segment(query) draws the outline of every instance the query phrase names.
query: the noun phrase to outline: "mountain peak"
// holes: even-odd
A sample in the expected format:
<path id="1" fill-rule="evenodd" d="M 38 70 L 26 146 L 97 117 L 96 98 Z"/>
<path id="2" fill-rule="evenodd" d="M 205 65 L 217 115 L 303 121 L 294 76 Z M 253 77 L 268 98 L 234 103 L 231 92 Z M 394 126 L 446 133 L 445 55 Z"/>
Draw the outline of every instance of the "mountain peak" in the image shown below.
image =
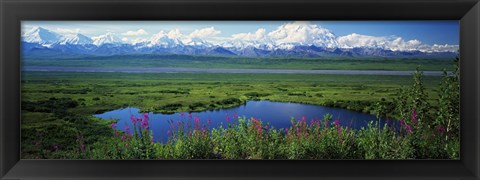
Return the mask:
<path id="1" fill-rule="evenodd" d="M 41 27 L 35 27 L 33 28 L 24 34 L 23 39 L 26 42 L 44 44 L 52 44 L 57 42 L 61 39 L 61 35 L 58 34 L 52 31 L 45 29 Z"/>
<path id="2" fill-rule="evenodd" d="M 93 44 L 99 46 L 105 44 L 120 44 L 124 42 L 115 34 L 110 32 L 107 32 L 106 34 L 98 36 L 92 38 L 93 42 Z"/>
<path id="3" fill-rule="evenodd" d="M 66 35 L 60 40 L 60 44 L 67 44 L 80 45 L 93 44 L 93 40 L 90 38 L 82 34 L 78 33 L 74 34 Z"/>

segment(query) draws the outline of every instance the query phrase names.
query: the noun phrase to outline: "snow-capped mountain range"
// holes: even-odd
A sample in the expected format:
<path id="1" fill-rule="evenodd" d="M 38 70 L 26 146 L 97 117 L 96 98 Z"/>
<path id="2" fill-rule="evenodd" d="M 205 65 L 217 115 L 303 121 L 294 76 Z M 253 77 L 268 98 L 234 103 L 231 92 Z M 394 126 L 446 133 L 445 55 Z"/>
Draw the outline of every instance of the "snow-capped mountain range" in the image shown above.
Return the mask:
<path id="1" fill-rule="evenodd" d="M 255 57 L 293 57 L 297 58 L 334 57 L 356 58 L 360 57 L 428 57 L 437 58 L 454 57 L 459 45 L 428 45 L 416 40 L 407 41 L 395 36 L 385 37 L 376 37 L 352 33 L 345 36 L 337 36 L 329 30 L 316 25 L 299 22 L 283 24 L 275 30 L 267 33 L 265 29 L 259 29 L 255 32 L 234 34 L 231 38 L 225 39 L 206 38 L 197 34 L 184 35 L 177 29 L 169 31 L 161 31 L 156 34 L 152 35 L 150 39 L 136 39 L 132 40 L 122 39 L 119 35 L 110 32 L 99 36 L 91 37 L 78 33 L 64 34 L 40 27 L 33 28 L 22 35 L 22 50 L 24 58 L 47 57 L 90 56 L 130 55 L 149 54 L 170 54 L 193 55 L 230 56 Z"/>

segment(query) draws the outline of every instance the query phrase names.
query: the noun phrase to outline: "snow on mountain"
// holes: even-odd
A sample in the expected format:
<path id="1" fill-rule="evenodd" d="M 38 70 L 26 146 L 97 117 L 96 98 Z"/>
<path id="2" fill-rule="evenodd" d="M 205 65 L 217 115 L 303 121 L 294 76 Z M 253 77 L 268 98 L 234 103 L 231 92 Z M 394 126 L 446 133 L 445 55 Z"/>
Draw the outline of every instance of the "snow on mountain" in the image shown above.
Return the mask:
<path id="1" fill-rule="evenodd" d="M 319 26 L 312 24 L 308 22 L 296 21 L 298 22 L 289 23 L 282 25 L 272 32 L 268 33 L 268 38 L 273 40 L 278 47 L 290 49 L 293 46 L 307 46 L 314 45 L 318 47 L 325 47 L 327 48 L 338 47 L 338 44 L 336 40 L 336 36 L 329 30 Z"/>
<path id="2" fill-rule="evenodd" d="M 105 44 L 120 44 L 124 43 L 120 38 L 113 33 L 110 32 L 106 33 L 106 34 L 94 37 L 92 37 L 93 43 L 95 45 L 99 46 Z"/>
<path id="3" fill-rule="evenodd" d="M 93 44 L 94 41 L 90 38 L 82 34 L 78 33 L 76 34 L 72 34 L 64 35 L 60 41 L 60 42 L 58 43 L 63 44 L 80 45 Z"/>
<path id="4" fill-rule="evenodd" d="M 458 49 L 458 45 L 429 45 L 416 40 L 407 40 L 394 36 L 377 37 L 353 33 L 345 36 L 337 36 L 329 30 L 320 26 L 306 22 L 293 22 L 284 24 L 269 32 L 262 28 L 252 32 L 234 34 L 229 37 L 212 37 L 220 32 L 212 27 L 199 30 L 186 35 L 181 33 L 179 29 L 175 29 L 168 31 L 160 31 L 149 38 L 144 36 L 130 39 L 126 37 L 122 38 L 111 32 L 91 38 L 79 33 L 61 35 L 55 32 L 39 27 L 33 28 L 21 36 L 24 42 L 24 50 L 46 51 L 48 47 L 51 55 L 53 50 L 65 53 L 96 55 L 155 54 L 213 55 L 228 56 L 263 57 L 382 57 L 408 57 L 453 56 Z"/>
<path id="5" fill-rule="evenodd" d="M 155 33 L 149 41 L 148 47 L 159 46 L 159 47 L 168 48 L 179 46 L 183 46 L 183 44 L 179 38 L 180 38 L 180 34 L 179 34 L 178 30 L 173 30 L 169 32 L 166 32 L 162 30 L 156 34 Z"/>
<path id="6" fill-rule="evenodd" d="M 40 27 L 36 27 L 26 32 L 23 36 L 23 41 L 31 43 L 37 43 L 43 45 L 50 45 L 57 42 L 61 39 L 61 35 L 58 34 L 52 31 Z"/>

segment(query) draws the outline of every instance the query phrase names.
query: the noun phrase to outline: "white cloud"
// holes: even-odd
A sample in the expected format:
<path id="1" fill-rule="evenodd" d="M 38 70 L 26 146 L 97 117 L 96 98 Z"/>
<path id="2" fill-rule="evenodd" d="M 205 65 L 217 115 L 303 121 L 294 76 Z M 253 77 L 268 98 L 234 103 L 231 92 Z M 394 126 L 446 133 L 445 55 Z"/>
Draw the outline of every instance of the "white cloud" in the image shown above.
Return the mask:
<path id="1" fill-rule="evenodd" d="M 254 33 L 242 33 L 234 34 L 233 33 L 232 38 L 237 39 L 245 40 L 250 41 L 254 41 L 265 40 L 263 39 L 267 38 L 266 29 L 262 28 L 260 28 Z"/>
<path id="2" fill-rule="evenodd" d="M 136 31 L 128 31 L 124 33 L 122 33 L 122 35 L 127 36 L 141 36 L 150 34 L 143 29 L 139 29 Z"/>
<path id="3" fill-rule="evenodd" d="M 386 46 L 386 42 L 388 41 L 388 37 L 379 37 L 364 35 L 354 33 L 352 34 L 338 37 L 337 40 L 340 48 L 348 48 L 367 47 L 371 47 L 382 48 Z"/>
<path id="4" fill-rule="evenodd" d="M 189 37 L 209 37 L 217 35 L 221 33 L 221 31 L 217 30 L 213 27 L 208 27 L 210 28 L 197 29 L 193 31 L 193 32 L 189 34 Z"/>
<path id="5" fill-rule="evenodd" d="M 340 48 L 381 48 L 394 51 L 411 51 L 434 52 L 454 52 L 458 50 L 458 45 L 447 45 L 449 44 L 441 45 L 436 45 L 438 44 L 430 45 L 426 44 L 420 41 L 415 39 L 411 40 L 406 40 L 400 37 L 394 36 L 374 36 L 362 35 L 354 33 L 345 36 L 341 36 L 337 38 L 338 43 Z"/>
<path id="6" fill-rule="evenodd" d="M 73 29 L 61 28 L 57 28 L 56 31 L 57 33 L 64 34 L 75 34 L 80 32 L 80 29 L 79 28 Z"/>

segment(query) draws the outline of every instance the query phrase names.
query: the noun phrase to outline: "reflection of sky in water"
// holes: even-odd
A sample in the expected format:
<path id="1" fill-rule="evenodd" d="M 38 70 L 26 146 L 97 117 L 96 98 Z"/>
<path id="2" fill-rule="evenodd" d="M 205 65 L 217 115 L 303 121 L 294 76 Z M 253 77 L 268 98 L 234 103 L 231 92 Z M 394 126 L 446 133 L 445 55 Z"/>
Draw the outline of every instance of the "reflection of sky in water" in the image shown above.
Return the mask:
<path id="1" fill-rule="evenodd" d="M 178 122 L 183 122 L 188 126 L 194 127 L 194 117 L 199 117 L 202 125 L 208 125 L 208 119 L 211 119 L 211 124 L 206 128 L 217 127 L 223 124 L 224 128 L 228 123 L 237 122 L 234 118 L 234 113 L 243 118 L 243 116 L 248 118 L 253 117 L 260 119 L 265 123 L 267 122 L 276 128 L 285 128 L 291 126 L 290 118 L 293 117 L 298 120 L 305 116 L 309 124 L 312 119 L 322 119 L 326 113 L 330 113 L 333 117 L 332 121 L 338 118 L 342 126 L 348 126 L 357 129 L 362 127 L 366 127 L 369 121 L 376 121 L 376 116 L 343 109 L 326 107 L 314 105 L 294 103 L 275 102 L 265 101 L 248 101 L 246 104 L 235 108 L 191 113 L 192 118 L 185 112 L 183 118 L 180 113 L 170 114 L 159 114 L 149 113 L 150 121 L 150 128 L 153 132 L 155 141 L 167 142 L 167 132 L 170 128 L 169 121 Z M 124 131 L 126 126 L 129 126 L 131 131 L 133 131 L 133 126 L 130 119 L 131 114 L 137 117 L 143 117 L 138 108 L 125 108 L 102 113 L 94 116 L 105 119 L 119 119 L 117 126 L 118 129 Z M 227 116 L 231 119 L 227 122 Z M 382 124 L 385 122 L 382 119 Z"/>

